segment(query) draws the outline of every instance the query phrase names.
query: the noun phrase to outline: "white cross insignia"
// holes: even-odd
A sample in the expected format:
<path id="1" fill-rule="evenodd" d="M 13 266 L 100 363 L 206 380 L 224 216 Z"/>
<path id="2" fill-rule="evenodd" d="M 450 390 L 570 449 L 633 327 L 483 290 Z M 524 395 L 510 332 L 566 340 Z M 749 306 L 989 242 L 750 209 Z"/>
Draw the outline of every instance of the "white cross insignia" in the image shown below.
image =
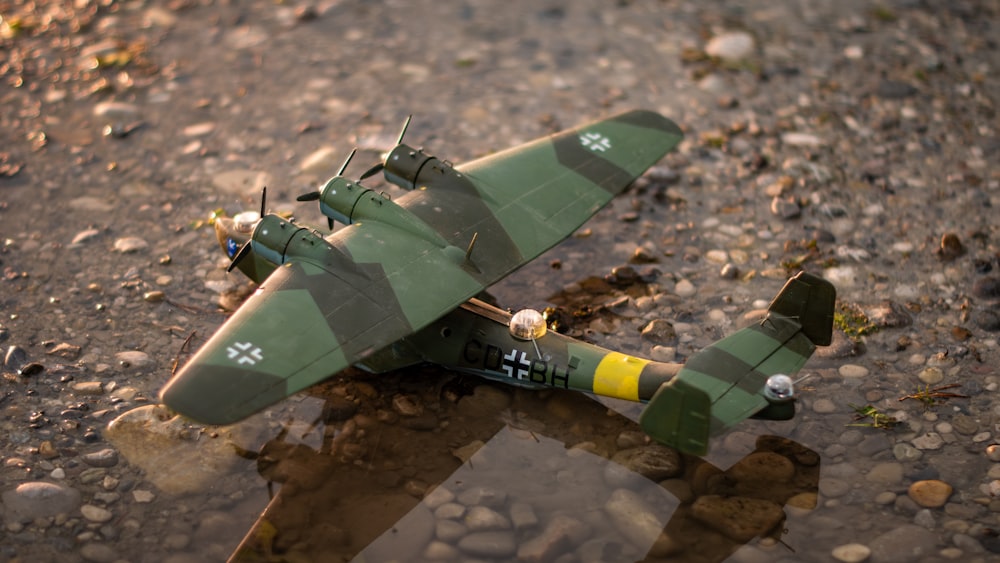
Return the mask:
<path id="1" fill-rule="evenodd" d="M 610 139 L 598 133 L 584 133 L 579 136 L 580 143 L 585 147 L 589 148 L 593 151 L 598 152 L 604 152 L 611 148 L 611 144 Z"/>
<path id="2" fill-rule="evenodd" d="M 245 364 L 254 365 L 258 362 L 263 360 L 262 349 L 254 345 L 250 342 L 237 342 L 227 348 L 226 351 L 229 359 L 234 360 L 241 365 Z"/>

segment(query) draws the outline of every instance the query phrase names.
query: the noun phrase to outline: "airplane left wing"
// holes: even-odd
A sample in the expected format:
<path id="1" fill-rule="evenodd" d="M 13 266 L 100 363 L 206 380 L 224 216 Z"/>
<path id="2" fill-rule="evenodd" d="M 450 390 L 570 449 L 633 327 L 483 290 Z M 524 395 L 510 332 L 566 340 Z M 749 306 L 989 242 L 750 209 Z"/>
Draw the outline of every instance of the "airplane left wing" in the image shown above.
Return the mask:
<path id="1" fill-rule="evenodd" d="M 292 261 L 277 268 L 241 307 L 188 362 L 160 393 L 164 404 L 186 416 L 205 424 L 230 424 L 326 378 L 429 323 L 454 306 L 452 301 L 467 299 L 482 287 L 458 268 L 446 264 L 451 258 L 412 238 L 403 245 L 412 252 L 411 259 L 394 270 L 395 276 L 387 276 L 383 265 L 339 261 L 335 266 L 307 260 Z M 418 303 L 410 302 L 404 309 L 389 277 L 412 278 L 414 284 L 446 272 L 451 285 L 449 292 L 431 292 Z M 395 285 L 409 297 L 413 292 L 405 292 L 400 281 Z"/>

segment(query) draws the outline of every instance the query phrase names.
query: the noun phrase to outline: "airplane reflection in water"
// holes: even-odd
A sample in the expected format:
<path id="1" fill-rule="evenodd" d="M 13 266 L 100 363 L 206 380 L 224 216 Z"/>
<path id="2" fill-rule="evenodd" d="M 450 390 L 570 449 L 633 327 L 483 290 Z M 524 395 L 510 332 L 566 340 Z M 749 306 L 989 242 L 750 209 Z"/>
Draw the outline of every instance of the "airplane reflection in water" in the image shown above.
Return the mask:
<path id="1" fill-rule="evenodd" d="M 558 390 L 543 398 L 539 393 L 512 391 L 485 384 L 457 402 L 442 400 L 436 415 L 451 422 L 432 431 L 421 431 L 415 416 L 361 430 L 353 419 L 329 434 L 320 450 L 287 442 L 284 433 L 265 445 L 258 462 L 263 477 L 282 482 L 281 489 L 233 555 L 231 561 L 280 561 L 311 560 L 363 562 L 461 560 L 506 561 L 510 560 L 551 561 L 568 554 L 575 561 L 722 561 L 749 541 L 791 555 L 793 546 L 776 545 L 784 529 L 785 505 L 807 510 L 815 507 L 820 456 L 791 440 L 772 436 L 758 437 L 754 449 L 724 471 L 702 458 L 684 455 L 645 439 L 637 424 L 582 396 Z M 369 381 L 384 393 L 385 375 Z M 506 421 L 495 415 L 506 401 Z"/>

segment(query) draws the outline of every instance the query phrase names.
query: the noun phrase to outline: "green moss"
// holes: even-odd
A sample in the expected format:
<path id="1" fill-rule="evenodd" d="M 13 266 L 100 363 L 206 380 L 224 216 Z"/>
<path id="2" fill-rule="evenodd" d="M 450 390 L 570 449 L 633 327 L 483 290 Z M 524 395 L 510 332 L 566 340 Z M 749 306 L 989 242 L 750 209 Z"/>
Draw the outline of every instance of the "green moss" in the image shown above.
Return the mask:
<path id="1" fill-rule="evenodd" d="M 834 313 L 834 326 L 842 331 L 849 337 L 858 337 L 873 333 L 877 331 L 878 327 L 873 324 L 861 308 L 855 304 L 843 303 L 842 302 L 837 304 L 837 309 Z"/>

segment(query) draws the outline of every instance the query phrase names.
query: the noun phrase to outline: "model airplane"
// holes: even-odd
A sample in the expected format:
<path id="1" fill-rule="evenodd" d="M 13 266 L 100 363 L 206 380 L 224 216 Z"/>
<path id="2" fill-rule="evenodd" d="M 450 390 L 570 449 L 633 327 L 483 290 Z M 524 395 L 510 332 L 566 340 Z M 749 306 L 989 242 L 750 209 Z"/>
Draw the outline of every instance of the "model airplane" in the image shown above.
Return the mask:
<path id="1" fill-rule="evenodd" d="M 760 323 L 737 332 L 691 357 L 683 368 L 628 356 L 546 330 L 545 320 L 533 310 L 510 315 L 473 297 L 567 237 L 678 143 L 683 134 L 671 120 L 650 111 L 630 111 L 457 166 L 402 143 L 405 124 L 396 147 L 361 180 L 383 170 L 386 179 L 410 192 L 394 201 L 342 176 L 351 157 L 320 191 L 306 194 L 299 200 L 318 200 L 323 214 L 348 226 L 327 236 L 264 211 L 216 222 L 217 237 L 237 267 L 261 286 L 162 390 L 162 401 L 173 410 L 204 424 L 234 423 L 349 366 L 382 372 L 424 362 L 527 387 L 560 387 L 648 403 L 640 418 L 643 430 L 658 441 L 690 453 L 705 454 L 710 436 L 751 416 L 786 420 L 794 415 L 792 375 L 801 368 L 816 346 L 830 343 L 835 291 L 829 282 L 803 272 L 788 281 Z"/>

